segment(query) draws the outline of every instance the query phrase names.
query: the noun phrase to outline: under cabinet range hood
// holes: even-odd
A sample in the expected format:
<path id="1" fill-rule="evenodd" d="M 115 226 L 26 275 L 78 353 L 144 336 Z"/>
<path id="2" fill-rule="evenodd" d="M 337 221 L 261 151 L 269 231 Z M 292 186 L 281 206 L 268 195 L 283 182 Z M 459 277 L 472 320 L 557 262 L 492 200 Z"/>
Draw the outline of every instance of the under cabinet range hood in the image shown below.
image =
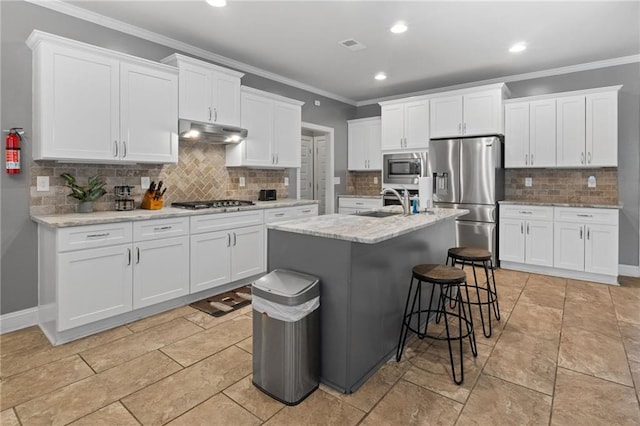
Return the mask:
<path id="1" fill-rule="evenodd" d="M 247 136 L 248 130 L 237 127 L 211 123 L 207 123 L 184 119 L 179 119 L 179 139 L 183 141 L 202 142 L 221 144 L 236 144 L 242 142 Z"/>

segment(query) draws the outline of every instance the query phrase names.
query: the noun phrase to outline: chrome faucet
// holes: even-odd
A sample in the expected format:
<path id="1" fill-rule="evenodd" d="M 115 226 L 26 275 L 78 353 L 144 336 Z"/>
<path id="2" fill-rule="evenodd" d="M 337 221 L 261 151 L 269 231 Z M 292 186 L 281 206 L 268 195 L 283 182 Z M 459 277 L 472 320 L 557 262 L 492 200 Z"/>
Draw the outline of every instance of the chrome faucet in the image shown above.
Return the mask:
<path id="1" fill-rule="evenodd" d="M 397 197 L 403 209 L 403 215 L 408 216 L 410 212 L 408 191 L 404 188 L 403 195 L 399 195 L 398 191 L 392 188 L 384 188 L 380 194 L 380 195 L 384 196 L 388 192 L 390 192 Z"/>

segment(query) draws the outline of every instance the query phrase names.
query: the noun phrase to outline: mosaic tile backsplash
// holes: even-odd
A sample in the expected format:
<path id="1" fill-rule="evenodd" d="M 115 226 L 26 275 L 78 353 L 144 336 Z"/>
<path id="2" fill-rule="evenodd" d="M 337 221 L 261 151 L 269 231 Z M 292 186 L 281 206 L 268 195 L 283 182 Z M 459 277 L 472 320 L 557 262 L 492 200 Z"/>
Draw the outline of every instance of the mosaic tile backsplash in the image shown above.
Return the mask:
<path id="1" fill-rule="evenodd" d="M 594 204 L 613 205 L 618 204 L 618 181 L 616 168 L 601 168 L 597 169 L 505 169 L 505 199 L 512 201 L 523 201 L 536 202 Z M 596 188 L 588 188 L 587 183 L 588 176 L 596 176 Z M 525 177 L 532 177 L 532 187 L 525 187 Z"/>
<path id="2" fill-rule="evenodd" d="M 94 202 L 94 210 L 99 211 L 115 210 L 113 187 L 117 185 L 127 185 L 134 186 L 132 197 L 138 209 L 144 192 L 140 186 L 140 177 L 147 176 L 156 183 L 161 180 L 168 189 L 164 197 L 164 205 L 168 206 L 173 201 L 220 199 L 227 198 L 257 200 L 260 189 L 277 189 L 277 198 L 288 198 L 288 188 L 284 186 L 284 177 L 289 175 L 286 170 L 266 170 L 243 168 L 225 168 L 225 146 L 202 143 L 191 144 L 180 142 L 179 149 L 179 161 L 177 165 L 149 165 L 145 164 L 123 165 L 99 165 L 60 163 L 52 161 L 33 161 L 31 165 L 30 214 L 60 214 L 76 212 L 78 201 L 68 195 L 70 190 L 64 186 L 64 180 L 59 177 L 61 173 L 67 172 L 73 174 L 81 186 L 86 185 L 86 181 L 89 176 L 100 175 L 106 180 L 108 193 Z M 50 190 L 46 192 L 36 192 L 37 176 L 50 176 Z M 240 177 L 245 177 L 245 187 L 239 187 Z"/>
<path id="3" fill-rule="evenodd" d="M 347 195 L 361 195 L 372 196 L 379 195 L 381 191 L 381 171 L 373 171 L 371 172 L 347 172 L 346 181 L 346 187 Z M 378 183 L 374 183 L 374 178 L 378 177 Z"/>

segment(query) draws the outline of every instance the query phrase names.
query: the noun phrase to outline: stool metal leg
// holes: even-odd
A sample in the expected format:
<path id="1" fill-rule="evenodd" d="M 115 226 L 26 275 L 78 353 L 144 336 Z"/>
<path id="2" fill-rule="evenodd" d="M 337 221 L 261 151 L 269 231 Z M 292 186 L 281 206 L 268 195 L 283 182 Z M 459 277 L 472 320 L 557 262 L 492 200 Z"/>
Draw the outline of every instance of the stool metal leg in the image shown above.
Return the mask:
<path id="1" fill-rule="evenodd" d="M 404 311 L 402 319 L 401 331 L 396 356 L 396 361 L 400 361 L 408 332 L 409 322 L 410 324 L 411 315 L 407 313 L 410 299 L 411 301 L 412 290 L 414 282 L 414 277 L 412 276 L 406 302 Z M 412 307 L 412 311 L 415 304 L 415 295 L 414 295 Z M 418 287 L 420 286 L 420 282 L 418 280 Z M 416 291 L 417 294 L 417 288 Z"/>
<path id="2" fill-rule="evenodd" d="M 452 377 L 454 382 L 459 385 L 463 383 L 464 379 L 463 354 L 462 347 L 462 320 L 460 314 L 461 303 L 458 303 L 458 313 L 459 343 L 460 365 L 460 376 L 459 380 L 456 376 L 457 376 L 455 366 L 450 333 L 449 328 L 449 324 L 448 317 L 446 309 L 447 308 L 443 309 L 443 313 L 445 322 L 445 327 L 447 338 L 448 349 L 450 357 L 450 363 L 452 371 Z M 446 299 L 443 291 L 441 295 L 443 307 L 446 307 Z"/>
<path id="3" fill-rule="evenodd" d="M 476 270 L 476 262 L 471 260 L 471 266 L 473 270 L 474 281 L 475 285 L 479 311 L 482 324 L 483 332 L 486 338 L 491 337 L 492 332 L 491 311 L 491 301 L 492 297 L 487 275 L 487 311 L 488 333 L 487 330 L 487 326 L 484 317 L 482 306 L 482 302 L 480 294 L 480 290 Z M 485 275 L 487 271 L 485 267 Z"/>
<path id="4" fill-rule="evenodd" d="M 466 322 L 469 341 L 473 356 L 477 358 L 477 348 L 475 336 L 475 330 L 473 322 L 472 312 L 472 308 L 470 303 L 466 303 L 469 313 L 468 311 L 469 316 L 467 318 L 467 313 L 465 308 L 465 304 L 461 296 L 461 292 L 459 292 L 459 304 L 462 305 L 463 311 L 463 315 Z M 469 301 L 469 295 L 468 286 L 464 285 L 467 301 Z"/>
<path id="5" fill-rule="evenodd" d="M 487 262 L 489 262 L 489 266 L 491 270 L 491 279 L 493 286 L 493 298 L 495 303 L 493 306 L 496 319 L 499 320 L 501 319 L 500 316 L 499 302 L 497 293 L 497 289 L 495 280 L 494 269 L 492 261 L 492 259 L 491 259 Z M 487 277 L 488 287 L 490 286 L 489 284 L 488 271 L 487 273 Z M 486 260 L 485 262 L 485 271 L 486 269 Z"/>

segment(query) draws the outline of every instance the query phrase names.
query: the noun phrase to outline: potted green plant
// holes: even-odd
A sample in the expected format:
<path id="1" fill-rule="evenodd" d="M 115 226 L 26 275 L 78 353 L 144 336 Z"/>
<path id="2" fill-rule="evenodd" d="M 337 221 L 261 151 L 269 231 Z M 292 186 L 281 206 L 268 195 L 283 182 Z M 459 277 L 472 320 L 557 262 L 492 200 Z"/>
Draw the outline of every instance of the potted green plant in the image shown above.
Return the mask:
<path id="1" fill-rule="evenodd" d="M 104 195 L 107 191 L 103 188 L 107 183 L 99 176 L 93 176 L 88 178 L 88 186 L 84 187 L 77 184 L 74 176 L 68 173 L 63 173 L 59 176 L 66 181 L 65 186 L 71 189 L 72 192 L 67 195 L 80 200 L 77 211 L 80 213 L 88 213 L 93 211 L 93 201 Z"/>

